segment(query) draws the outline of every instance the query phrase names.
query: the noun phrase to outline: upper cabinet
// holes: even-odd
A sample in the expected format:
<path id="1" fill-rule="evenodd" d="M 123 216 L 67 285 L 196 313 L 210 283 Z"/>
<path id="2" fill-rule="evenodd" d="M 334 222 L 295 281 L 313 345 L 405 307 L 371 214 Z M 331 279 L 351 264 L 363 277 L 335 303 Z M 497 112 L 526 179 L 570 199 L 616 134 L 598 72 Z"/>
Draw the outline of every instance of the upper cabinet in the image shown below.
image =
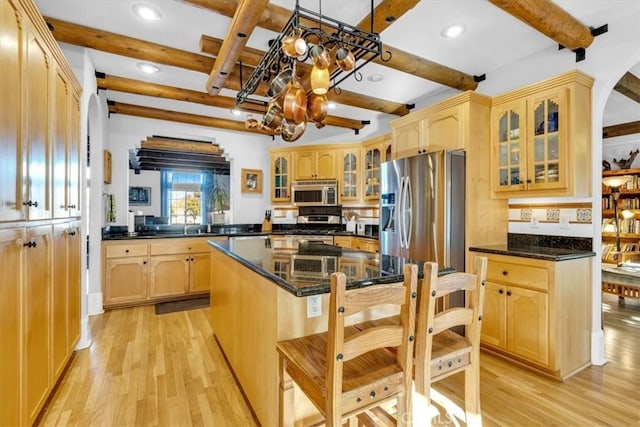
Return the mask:
<path id="1" fill-rule="evenodd" d="M 287 152 L 271 152 L 271 199 L 274 203 L 290 201 L 291 197 L 290 193 L 291 167 L 291 155 Z"/>
<path id="2" fill-rule="evenodd" d="M 302 150 L 293 152 L 294 174 L 294 180 L 321 179 L 337 179 L 336 154 L 336 149 L 325 149 L 323 150 Z"/>
<path id="3" fill-rule="evenodd" d="M 340 194 L 341 202 L 352 201 L 359 201 L 362 195 L 362 148 L 359 146 L 352 146 L 339 150 L 340 156 L 339 175 L 338 179 L 340 187 Z"/>
<path id="4" fill-rule="evenodd" d="M 574 71 L 494 98 L 492 105 L 491 140 L 491 155 L 492 187 L 495 197 L 589 196 L 591 192 L 591 168 L 583 166 L 591 164 L 591 142 L 590 138 L 591 124 L 590 91 L 594 79 L 576 71 Z"/>
<path id="5" fill-rule="evenodd" d="M 365 201 L 377 200 L 380 194 L 381 173 L 380 164 L 391 159 L 391 143 L 389 134 L 384 134 L 363 142 L 364 160 L 364 192 L 363 197 Z"/>

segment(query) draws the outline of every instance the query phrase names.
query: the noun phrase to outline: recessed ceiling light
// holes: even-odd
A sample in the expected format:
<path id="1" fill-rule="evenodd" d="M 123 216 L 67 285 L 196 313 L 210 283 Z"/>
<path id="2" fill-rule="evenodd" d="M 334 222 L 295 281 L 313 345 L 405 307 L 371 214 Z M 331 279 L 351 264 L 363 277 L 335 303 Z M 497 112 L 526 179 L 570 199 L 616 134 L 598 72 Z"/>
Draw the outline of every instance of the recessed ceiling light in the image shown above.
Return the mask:
<path id="1" fill-rule="evenodd" d="M 378 82 L 383 80 L 384 78 L 384 76 L 376 73 L 377 74 L 372 74 L 367 76 L 367 80 L 373 82 Z"/>
<path id="2" fill-rule="evenodd" d="M 327 104 L 327 108 L 329 109 L 333 109 L 337 108 L 337 103 L 333 101 L 328 101 Z"/>
<path id="3" fill-rule="evenodd" d="M 147 5 L 143 4 L 135 4 L 132 8 L 134 14 L 146 20 L 151 21 L 157 21 L 162 20 L 162 14 L 156 9 Z"/>
<path id="4" fill-rule="evenodd" d="M 236 116 L 240 116 L 242 113 L 241 109 L 237 106 L 231 109 L 231 111 L 232 115 Z"/>
<path id="5" fill-rule="evenodd" d="M 453 24 L 447 26 L 441 31 L 441 35 L 446 38 L 455 38 L 459 36 L 465 32 L 467 28 L 466 29 L 466 25 L 462 24 Z"/>
<path id="6" fill-rule="evenodd" d="M 137 66 L 139 69 L 148 74 L 154 74 L 159 72 L 160 68 L 152 64 L 146 63 L 138 63 Z"/>

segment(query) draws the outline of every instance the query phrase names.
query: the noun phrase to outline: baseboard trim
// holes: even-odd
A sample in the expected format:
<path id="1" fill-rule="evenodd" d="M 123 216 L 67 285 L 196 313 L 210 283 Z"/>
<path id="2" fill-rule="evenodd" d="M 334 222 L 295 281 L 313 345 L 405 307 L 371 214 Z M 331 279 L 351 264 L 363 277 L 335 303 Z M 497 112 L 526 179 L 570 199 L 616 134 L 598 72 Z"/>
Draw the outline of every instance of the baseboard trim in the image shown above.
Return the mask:
<path id="1" fill-rule="evenodd" d="M 591 335 L 591 364 L 598 366 L 602 366 L 608 362 L 605 356 L 605 342 L 604 333 L 602 329 L 597 331 L 593 331 Z"/>
<path id="2" fill-rule="evenodd" d="M 89 333 L 89 326 L 88 317 L 86 317 L 81 319 L 80 325 L 81 327 L 80 334 L 80 338 L 78 342 L 75 347 L 76 351 L 84 349 L 90 347 L 92 343 Z"/>

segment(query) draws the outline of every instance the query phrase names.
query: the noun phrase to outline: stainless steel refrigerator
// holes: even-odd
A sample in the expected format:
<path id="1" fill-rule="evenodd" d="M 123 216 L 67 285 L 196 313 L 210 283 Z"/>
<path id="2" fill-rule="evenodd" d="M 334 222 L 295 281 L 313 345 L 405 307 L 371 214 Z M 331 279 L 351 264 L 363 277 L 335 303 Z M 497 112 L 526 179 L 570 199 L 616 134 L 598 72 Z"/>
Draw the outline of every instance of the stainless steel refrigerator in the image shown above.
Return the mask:
<path id="1" fill-rule="evenodd" d="M 393 255 L 417 261 L 433 261 L 444 267 L 452 267 L 459 271 L 465 271 L 465 153 L 458 151 L 435 151 L 415 156 L 382 163 L 381 168 L 380 223 L 380 254 L 385 255 Z"/>

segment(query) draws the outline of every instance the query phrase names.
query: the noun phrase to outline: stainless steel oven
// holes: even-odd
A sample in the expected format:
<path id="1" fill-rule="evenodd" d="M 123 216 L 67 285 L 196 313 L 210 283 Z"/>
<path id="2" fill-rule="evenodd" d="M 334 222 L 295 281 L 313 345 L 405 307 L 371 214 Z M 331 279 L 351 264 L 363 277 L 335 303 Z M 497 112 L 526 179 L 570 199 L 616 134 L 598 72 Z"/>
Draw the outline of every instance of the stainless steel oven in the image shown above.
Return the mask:
<path id="1" fill-rule="evenodd" d="M 303 181 L 292 181 L 292 201 L 295 206 L 332 206 L 338 204 L 338 184 L 337 180 L 307 180 Z"/>

